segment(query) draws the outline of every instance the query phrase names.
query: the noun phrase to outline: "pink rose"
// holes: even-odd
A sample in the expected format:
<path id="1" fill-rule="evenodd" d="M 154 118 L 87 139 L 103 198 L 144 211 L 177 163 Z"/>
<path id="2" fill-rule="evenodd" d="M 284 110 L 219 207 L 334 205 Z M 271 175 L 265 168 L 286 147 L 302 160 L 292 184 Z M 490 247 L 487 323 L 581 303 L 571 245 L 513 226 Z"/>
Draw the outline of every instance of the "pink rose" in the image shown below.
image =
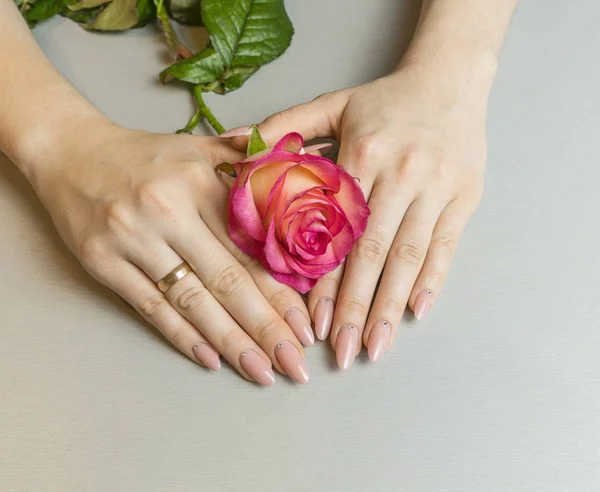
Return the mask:
<path id="1" fill-rule="evenodd" d="M 229 235 L 237 246 L 246 253 L 258 259 L 271 275 L 280 282 L 290 285 L 302 293 L 308 292 L 321 277 L 341 264 L 355 242 L 364 232 L 370 212 L 361 189 L 353 178 L 345 171 L 326 158 L 303 153 L 303 140 L 300 134 L 290 133 L 283 137 L 271 151 L 258 157 L 254 156 L 233 166 L 239 171 L 230 195 Z"/>

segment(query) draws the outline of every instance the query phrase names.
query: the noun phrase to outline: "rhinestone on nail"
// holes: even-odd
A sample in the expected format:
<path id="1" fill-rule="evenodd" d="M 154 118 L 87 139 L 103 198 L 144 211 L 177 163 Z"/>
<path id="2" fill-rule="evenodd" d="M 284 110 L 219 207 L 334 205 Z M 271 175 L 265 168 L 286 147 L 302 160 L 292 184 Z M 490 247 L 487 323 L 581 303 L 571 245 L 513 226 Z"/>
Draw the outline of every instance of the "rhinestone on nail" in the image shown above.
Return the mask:
<path id="1" fill-rule="evenodd" d="M 283 348 L 283 344 L 281 342 L 277 344 L 277 349 L 279 349 Z"/>
<path id="2" fill-rule="evenodd" d="M 241 351 L 240 357 L 246 357 L 247 355 L 247 354 L 244 350 L 242 353 Z"/>
<path id="3" fill-rule="evenodd" d="M 194 345 L 193 348 L 195 350 L 197 350 L 199 347 L 199 345 Z"/>
<path id="4" fill-rule="evenodd" d="M 427 289 L 427 294 L 430 295 L 431 295 L 432 291 L 429 289 Z"/>

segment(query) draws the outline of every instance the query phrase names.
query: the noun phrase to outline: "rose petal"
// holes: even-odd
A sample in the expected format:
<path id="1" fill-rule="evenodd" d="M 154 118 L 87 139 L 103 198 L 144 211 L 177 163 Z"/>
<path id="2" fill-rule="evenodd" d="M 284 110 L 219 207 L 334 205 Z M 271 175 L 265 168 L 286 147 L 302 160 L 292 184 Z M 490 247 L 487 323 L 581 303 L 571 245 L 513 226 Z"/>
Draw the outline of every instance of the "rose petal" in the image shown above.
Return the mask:
<path id="1" fill-rule="evenodd" d="M 291 274 L 285 274 L 278 272 L 270 271 L 271 275 L 278 281 L 282 283 L 286 284 L 292 287 L 302 294 L 307 294 L 317 282 L 317 278 L 312 279 L 301 275 L 297 273 Z"/>
<path id="2" fill-rule="evenodd" d="M 249 255 L 256 258 L 260 261 L 264 258 L 263 244 L 252 237 L 247 233 L 236 218 L 234 214 L 230 214 L 228 225 L 228 233 L 233 242 L 240 250 Z"/>
<path id="3" fill-rule="evenodd" d="M 273 151 L 275 152 L 282 151 L 286 151 L 290 152 L 297 153 L 303 148 L 304 142 L 302 137 L 299 133 L 293 132 L 287 134 L 280 139 L 278 143 L 274 146 Z"/>
<path id="4" fill-rule="evenodd" d="M 268 229 L 266 242 L 264 248 L 264 252 L 266 260 L 273 271 L 290 274 L 295 272 L 289 265 L 286 258 L 287 254 L 284 252 L 275 235 L 275 223 L 273 222 Z"/>
<path id="5" fill-rule="evenodd" d="M 336 201 L 344 212 L 349 222 L 351 223 L 354 235 L 354 240 L 356 240 L 362 235 L 366 228 L 370 211 L 368 207 L 362 190 L 354 178 L 353 178 L 346 172 L 342 170 L 340 174 L 340 190 L 335 196 Z"/>
<path id="6" fill-rule="evenodd" d="M 262 223 L 260 215 L 255 203 L 250 183 L 240 187 L 237 179 L 230 193 L 230 209 L 231 215 L 235 217 L 241 226 L 250 236 L 259 241 L 264 242 L 266 238 L 266 233 Z"/>

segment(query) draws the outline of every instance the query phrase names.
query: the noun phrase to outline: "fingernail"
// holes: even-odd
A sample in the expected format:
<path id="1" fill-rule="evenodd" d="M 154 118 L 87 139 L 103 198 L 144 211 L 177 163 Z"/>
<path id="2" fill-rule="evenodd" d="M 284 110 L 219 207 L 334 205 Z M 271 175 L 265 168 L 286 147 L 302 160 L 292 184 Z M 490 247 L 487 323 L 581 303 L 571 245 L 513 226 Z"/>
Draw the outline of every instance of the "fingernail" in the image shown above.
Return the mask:
<path id="1" fill-rule="evenodd" d="M 218 138 L 231 138 L 239 136 L 246 136 L 251 134 L 252 132 L 252 128 L 247 126 L 241 126 L 225 131 L 226 132 L 220 134 Z"/>
<path id="2" fill-rule="evenodd" d="M 239 359 L 241 367 L 257 382 L 266 386 L 272 386 L 275 382 L 275 378 L 274 373 L 270 366 L 258 353 L 251 349 L 249 349 L 242 352 Z"/>
<path id="3" fill-rule="evenodd" d="M 219 355 L 213 348 L 208 345 L 204 343 L 200 343 L 193 347 L 193 352 L 200 362 L 208 368 L 214 371 L 218 371 L 221 367 L 221 364 Z"/>
<path id="4" fill-rule="evenodd" d="M 305 315 L 299 310 L 295 308 L 290 308 L 286 313 L 284 319 L 292 329 L 295 334 L 302 344 L 307 345 L 313 345 L 315 340 L 313 332 L 309 322 Z"/>
<path id="5" fill-rule="evenodd" d="M 292 379 L 301 384 L 306 384 L 309 379 L 308 369 L 305 360 L 293 344 L 288 341 L 284 341 L 277 344 L 275 352 L 277 359 L 285 371 Z"/>
<path id="6" fill-rule="evenodd" d="M 346 370 L 351 366 L 356 355 L 358 344 L 358 329 L 353 325 L 346 325 L 341 328 L 338 334 L 336 342 L 336 359 L 338 364 L 341 369 Z"/>
<path id="7" fill-rule="evenodd" d="M 378 321 L 373 327 L 369 336 L 368 345 L 368 355 L 370 360 L 374 362 L 378 361 L 385 353 L 390 341 L 391 333 L 391 329 L 390 324 L 386 321 Z"/>
<path id="8" fill-rule="evenodd" d="M 309 153 L 324 149 L 328 149 L 333 146 L 332 145 L 331 143 L 320 143 L 322 144 L 317 144 L 305 147 L 303 149 L 304 152 L 300 151 L 301 154 L 305 153 Z"/>
<path id="9" fill-rule="evenodd" d="M 315 333 L 317 338 L 324 341 L 327 337 L 330 331 L 332 323 L 334 311 L 334 305 L 333 301 L 330 297 L 326 297 L 319 300 L 315 308 Z"/>
<path id="10" fill-rule="evenodd" d="M 432 306 L 432 291 L 429 289 L 423 289 L 417 296 L 414 306 L 414 313 L 417 320 L 422 320 L 424 317 L 430 310 Z"/>

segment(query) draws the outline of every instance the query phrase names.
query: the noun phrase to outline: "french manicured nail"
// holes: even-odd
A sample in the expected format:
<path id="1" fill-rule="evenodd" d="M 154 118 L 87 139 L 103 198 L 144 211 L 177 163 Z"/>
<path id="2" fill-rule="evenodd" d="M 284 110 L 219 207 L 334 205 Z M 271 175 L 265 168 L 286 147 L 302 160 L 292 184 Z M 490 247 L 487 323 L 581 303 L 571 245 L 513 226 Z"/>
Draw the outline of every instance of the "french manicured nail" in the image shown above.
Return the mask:
<path id="1" fill-rule="evenodd" d="M 432 291 L 429 289 L 423 289 L 417 296 L 414 306 L 414 313 L 417 320 L 422 320 L 426 314 L 430 311 L 433 302 L 432 297 Z"/>
<path id="2" fill-rule="evenodd" d="M 204 343 L 200 343 L 193 347 L 193 352 L 200 362 L 208 368 L 214 371 L 218 371 L 221 367 L 221 364 L 219 355 L 213 348 L 208 345 Z"/>
<path id="3" fill-rule="evenodd" d="M 242 127 L 237 127 L 226 131 L 218 136 L 220 137 L 218 138 L 231 138 L 241 136 L 247 136 L 251 134 L 252 132 L 252 128 L 247 126 L 240 126 Z"/>
<path id="4" fill-rule="evenodd" d="M 242 352 L 239 359 L 241 367 L 257 382 L 266 386 L 272 386 L 275 382 L 275 375 L 269 364 L 257 353 L 253 349 L 249 349 Z"/>
<path id="5" fill-rule="evenodd" d="M 292 330 L 303 345 L 313 345 L 315 340 L 313 332 L 309 321 L 303 313 L 298 308 L 291 308 L 285 313 L 284 319 L 288 325 L 292 328 Z"/>
<path id="6" fill-rule="evenodd" d="M 355 358 L 358 346 L 358 329 L 353 325 L 344 325 L 339 332 L 336 341 L 336 358 L 338 365 L 341 369 L 346 370 L 351 366 Z"/>
<path id="7" fill-rule="evenodd" d="M 315 333 L 317 338 L 324 341 L 327 337 L 330 331 L 332 323 L 334 311 L 334 304 L 332 298 L 326 297 L 319 300 L 315 308 Z"/>
<path id="8" fill-rule="evenodd" d="M 368 355 L 370 360 L 374 362 L 378 361 L 385 353 L 390 341 L 391 333 L 391 325 L 386 321 L 378 321 L 371 330 L 368 342 Z"/>
<path id="9" fill-rule="evenodd" d="M 284 341 L 277 344 L 275 352 L 277 359 L 285 371 L 292 379 L 301 384 L 306 384 L 309 379 L 308 369 L 305 361 L 303 357 L 292 343 L 288 341 Z"/>
<path id="10" fill-rule="evenodd" d="M 332 147 L 332 143 L 320 143 L 322 144 L 317 144 L 305 147 L 304 149 L 304 153 L 309 153 L 321 150 L 328 149 Z"/>

